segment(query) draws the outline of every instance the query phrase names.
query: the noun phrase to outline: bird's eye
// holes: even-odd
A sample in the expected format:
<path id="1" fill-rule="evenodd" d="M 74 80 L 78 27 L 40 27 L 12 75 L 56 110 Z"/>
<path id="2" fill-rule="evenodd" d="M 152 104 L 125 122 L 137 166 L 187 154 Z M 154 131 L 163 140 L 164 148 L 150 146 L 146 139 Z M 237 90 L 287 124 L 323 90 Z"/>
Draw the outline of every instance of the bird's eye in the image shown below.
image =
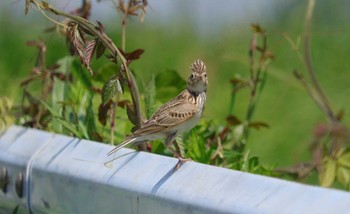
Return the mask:
<path id="1" fill-rule="evenodd" d="M 192 73 L 190 77 L 192 80 L 194 78 L 194 74 Z"/>
<path id="2" fill-rule="evenodd" d="M 204 74 L 204 77 L 207 78 L 207 74 Z"/>

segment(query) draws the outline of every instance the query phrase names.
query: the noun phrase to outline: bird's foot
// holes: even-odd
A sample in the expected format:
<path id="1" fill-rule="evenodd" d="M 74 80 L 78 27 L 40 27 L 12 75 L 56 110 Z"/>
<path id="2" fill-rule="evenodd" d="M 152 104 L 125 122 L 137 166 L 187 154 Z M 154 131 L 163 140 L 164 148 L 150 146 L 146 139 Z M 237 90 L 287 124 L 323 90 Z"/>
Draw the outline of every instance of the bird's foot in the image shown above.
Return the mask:
<path id="1" fill-rule="evenodd" d="M 178 157 L 178 162 L 175 167 L 175 170 L 179 169 L 184 163 L 188 161 L 193 161 L 191 160 L 193 159 L 189 158 Z"/>

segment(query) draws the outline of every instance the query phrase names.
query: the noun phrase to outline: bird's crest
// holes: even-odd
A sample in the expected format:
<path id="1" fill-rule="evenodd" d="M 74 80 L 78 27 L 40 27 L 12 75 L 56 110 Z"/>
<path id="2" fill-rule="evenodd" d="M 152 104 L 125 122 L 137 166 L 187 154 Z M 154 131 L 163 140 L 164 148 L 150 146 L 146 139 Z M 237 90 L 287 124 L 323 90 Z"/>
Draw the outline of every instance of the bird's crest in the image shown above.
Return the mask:
<path id="1" fill-rule="evenodd" d="M 201 73 L 206 72 L 206 67 L 203 61 L 199 59 L 198 59 L 190 65 L 190 70 L 191 68 L 192 72 Z"/>

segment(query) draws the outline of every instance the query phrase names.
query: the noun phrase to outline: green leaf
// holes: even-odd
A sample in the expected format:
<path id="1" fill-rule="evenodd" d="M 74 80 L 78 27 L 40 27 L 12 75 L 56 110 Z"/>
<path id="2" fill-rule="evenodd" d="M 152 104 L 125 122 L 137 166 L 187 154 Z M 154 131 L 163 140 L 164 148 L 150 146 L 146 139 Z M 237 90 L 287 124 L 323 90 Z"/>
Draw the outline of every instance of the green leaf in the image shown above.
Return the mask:
<path id="1" fill-rule="evenodd" d="M 79 132 L 75 126 L 65 120 L 66 119 L 60 118 L 54 118 L 60 123 L 61 123 L 64 128 L 70 132 L 75 136 L 79 138 L 83 138 L 83 134 Z"/>
<path id="2" fill-rule="evenodd" d="M 182 91 L 186 88 L 187 84 L 176 71 L 172 70 L 170 70 L 165 72 L 161 72 L 157 75 L 155 79 L 155 83 L 157 91 L 156 98 L 161 101 L 165 102 L 176 96 Z"/>
<path id="3" fill-rule="evenodd" d="M 156 103 L 156 99 L 155 101 L 156 95 L 155 78 L 152 74 L 152 76 L 151 80 L 149 83 L 147 89 L 145 93 L 145 101 L 146 117 L 149 119 L 156 110 L 156 106 L 155 108 Z"/>
<path id="4" fill-rule="evenodd" d="M 350 168 L 350 152 L 349 152 L 342 154 L 337 160 L 338 164 L 345 167 Z"/>
<path id="5" fill-rule="evenodd" d="M 80 138 L 84 137 L 83 136 L 72 123 L 70 123 L 60 116 L 59 112 L 58 112 L 53 108 L 45 102 L 41 100 L 40 99 L 41 104 L 47 109 L 57 122 L 58 122 L 66 129 L 76 136 L 76 137 Z"/>
<path id="6" fill-rule="evenodd" d="M 248 149 L 243 155 L 242 159 L 242 163 L 241 170 L 245 172 L 248 172 L 249 170 L 249 160 L 250 152 Z"/>
<path id="7" fill-rule="evenodd" d="M 44 101 L 42 100 L 38 100 L 51 114 L 52 116 L 56 117 L 60 117 L 60 116 L 59 112 L 58 112 Z"/>
<path id="8" fill-rule="evenodd" d="M 86 127 L 88 134 L 89 138 L 87 139 L 92 139 L 94 134 L 94 131 L 96 131 L 96 127 L 94 114 L 93 107 L 93 93 L 89 94 L 89 99 L 88 103 L 86 107 L 86 112 L 84 124 Z"/>
<path id="9" fill-rule="evenodd" d="M 14 209 L 12 212 L 12 214 L 18 214 L 20 209 L 20 204 L 18 204 Z"/>
<path id="10" fill-rule="evenodd" d="M 259 158 L 257 157 L 251 157 L 249 160 L 249 166 L 248 168 L 250 172 L 254 172 L 255 169 L 259 167 Z"/>
<path id="11" fill-rule="evenodd" d="M 153 142 L 152 140 L 152 152 L 158 154 L 163 154 L 167 153 L 168 154 L 173 154 L 171 153 L 170 153 L 168 149 L 166 148 L 164 143 L 162 141 L 158 140 L 154 140 Z"/>
<path id="12" fill-rule="evenodd" d="M 338 182 L 345 186 L 348 186 L 350 183 L 350 169 L 345 167 L 341 167 L 341 166 L 337 168 L 336 177 Z"/>
<path id="13" fill-rule="evenodd" d="M 319 175 L 320 182 L 321 186 L 326 187 L 328 187 L 332 185 L 335 179 L 336 175 L 336 161 L 331 158 L 326 157 L 323 164 L 322 169 L 322 170 Z"/>
<path id="14" fill-rule="evenodd" d="M 68 99 L 69 95 L 69 87 L 71 83 L 68 77 L 65 81 L 55 81 L 55 84 L 53 85 L 52 96 L 52 100 L 51 105 L 53 109 L 61 115 L 62 113 L 62 105 L 58 105 L 58 103 L 64 102 Z M 60 59 L 57 63 L 59 66 L 57 70 L 58 72 L 64 74 L 67 78 L 70 74 L 72 69 L 71 69 L 73 61 L 76 61 L 75 57 L 71 56 L 67 56 Z M 61 123 L 51 123 L 51 124 L 56 131 L 61 132 L 63 127 L 62 127 Z"/>
<path id="15" fill-rule="evenodd" d="M 243 138 L 244 130 L 245 126 L 244 128 L 244 124 L 239 124 L 241 125 L 238 125 L 234 128 L 233 133 L 235 141 L 239 141 Z"/>
<path id="16" fill-rule="evenodd" d="M 87 128 L 83 122 L 82 121 L 78 121 L 79 132 L 81 136 L 80 138 L 89 139 L 90 139 Z"/>
<path id="17" fill-rule="evenodd" d="M 113 97 L 117 92 L 122 93 L 122 88 L 117 75 L 113 75 L 106 83 L 103 88 L 102 91 L 102 103 L 105 104 L 111 99 L 113 98 Z"/>
<path id="18" fill-rule="evenodd" d="M 98 70 L 93 77 L 93 80 L 100 82 L 105 83 L 110 79 L 110 77 L 118 73 L 119 72 L 119 68 L 117 64 L 113 63 L 108 63 L 104 65 L 99 69 Z"/>
<path id="19" fill-rule="evenodd" d="M 78 80 L 89 90 L 91 89 L 93 85 L 91 80 L 91 76 L 87 71 L 81 64 L 81 63 L 76 60 L 74 60 L 72 64 L 72 73 L 74 77 Z"/>
<path id="20" fill-rule="evenodd" d="M 202 134 L 199 130 L 201 130 L 199 126 L 192 128 L 185 136 L 183 140 L 185 146 L 187 146 L 188 154 L 193 160 L 203 163 L 210 163 L 211 153 L 211 151 L 206 149 L 206 141 Z"/>

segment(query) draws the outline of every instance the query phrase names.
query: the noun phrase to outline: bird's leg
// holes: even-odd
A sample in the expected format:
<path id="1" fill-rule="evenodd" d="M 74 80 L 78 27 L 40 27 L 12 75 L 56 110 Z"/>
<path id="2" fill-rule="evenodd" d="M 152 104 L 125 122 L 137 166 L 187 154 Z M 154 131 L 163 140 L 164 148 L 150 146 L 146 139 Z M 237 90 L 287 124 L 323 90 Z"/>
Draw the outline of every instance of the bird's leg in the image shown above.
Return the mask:
<path id="1" fill-rule="evenodd" d="M 176 151 L 179 155 L 180 156 L 176 158 L 180 159 L 178 160 L 182 162 L 191 161 L 191 159 L 189 158 L 183 158 L 181 154 L 180 148 L 176 140 L 172 140 L 174 141 L 172 142 L 176 150 Z"/>
<path id="2" fill-rule="evenodd" d="M 172 142 L 175 148 L 177 153 L 180 154 L 181 154 L 181 151 L 179 146 L 175 138 L 173 141 L 174 142 Z"/>
<path id="3" fill-rule="evenodd" d="M 171 133 L 173 134 L 169 134 L 165 141 L 165 144 L 167 147 L 174 155 L 179 160 L 177 164 L 176 165 L 175 169 L 177 170 L 183 163 L 187 161 L 191 161 L 191 159 L 189 158 L 184 158 L 182 157 L 180 149 L 175 139 L 176 135 L 176 133 Z M 174 150 L 171 146 L 171 144 L 173 144 L 175 148 Z"/>
<path id="4" fill-rule="evenodd" d="M 178 157 L 178 163 L 176 164 L 175 169 L 176 170 L 184 163 L 188 161 L 193 161 L 189 158 L 183 158 L 180 153 L 179 153 L 170 146 L 167 146 L 170 151 L 173 152 L 174 155 L 177 159 Z"/>

